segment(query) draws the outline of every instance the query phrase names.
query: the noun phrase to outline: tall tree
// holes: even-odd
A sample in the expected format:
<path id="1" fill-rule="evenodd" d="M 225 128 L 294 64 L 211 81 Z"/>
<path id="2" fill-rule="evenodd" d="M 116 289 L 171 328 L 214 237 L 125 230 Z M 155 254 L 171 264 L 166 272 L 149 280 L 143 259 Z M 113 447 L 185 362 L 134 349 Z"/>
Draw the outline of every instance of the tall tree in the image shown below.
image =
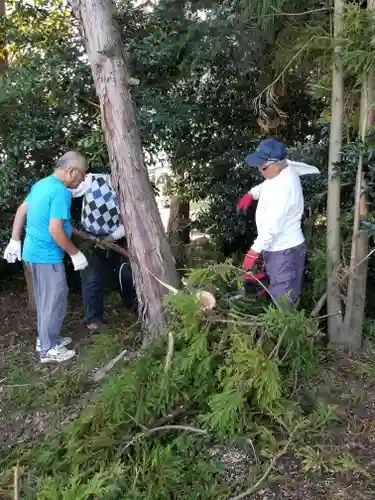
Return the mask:
<path id="1" fill-rule="evenodd" d="M 359 136 L 362 147 L 359 156 L 356 180 L 354 207 L 354 217 L 350 269 L 344 327 L 342 334 L 342 343 L 352 349 L 357 349 L 361 347 L 366 295 L 368 260 L 368 231 L 360 227 L 361 221 L 367 214 L 365 175 L 363 167 L 364 157 L 364 148 L 367 136 L 374 122 L 375 74 L 373 69 L 369 69 L 362 75 L 362 83 L 359 119 Z M 367 6 L 370 16 L 374 16 L 375 6 L 375 0 L 368 0 Z"/>
<path id="2" fill-rule="evenodd" d="M 80 23 L 101 109 L 102 126 L 104 131 L 109 155 L 112 174 L 119 197 L 121 215 L 127 235 L 138 298 L 143 321 L 147 331 L 145 341 L 151 340 L 160 330 L 163 325 L 163 299 L 167 289 L 163 283 L 173 287 L 178 287 L 178 279 L 173 256 L 165 235 L 164 230 L 144 161 L 131 91 L 131 79 L 120 30 L 116 17 L 116 7 L 112 0 L 82 0 L 72 2 L 73 12 Z"/>
<path id="3" fill-rule="evenodd" d="M 342 322 L 340 293 L 338 284 L 334 274 L 340 263 L 340 165 L 342 149 L 342 143 L 344 108 L 344 70 L 341 55 L 340 37 L 343 30 L 344 22 L 345 0 L 334 0 L 334 56 L 332 72 L 331 124 L 330 137 L 328 179 L 327 224 L 327 295 L 328 331 L 330 342 L 338 345 L 341 341 L 341 326 Z"/>

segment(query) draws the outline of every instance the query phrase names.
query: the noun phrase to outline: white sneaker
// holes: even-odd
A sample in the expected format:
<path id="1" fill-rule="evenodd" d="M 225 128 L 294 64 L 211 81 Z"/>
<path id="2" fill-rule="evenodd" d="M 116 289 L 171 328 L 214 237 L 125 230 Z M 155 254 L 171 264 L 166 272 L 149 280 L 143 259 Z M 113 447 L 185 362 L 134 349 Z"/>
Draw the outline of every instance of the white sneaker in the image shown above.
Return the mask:
<path id="1" fill-rule="evenodd" d="M 57 345 L 60 347 L 65 347 L 70 344 L 72 343 L 72 338 L 68 337 L 62 337 L 60 341 Z M 39 336 L 37 339 L 36 348 L 36 352 L 40 352 L 41 350 L 41 346 Z"/>
<path id="2" fill-rule="evenodd" d="M 69 350 L 62 346 L 57 346 L 54 348 L 52 348 L 47 351 L 44 356 L 40 358 L 40 363 L 50 363 L 54 362 L 59 363 L 66 361 L 73 358 L 76 354 L 76 350 Z"/>

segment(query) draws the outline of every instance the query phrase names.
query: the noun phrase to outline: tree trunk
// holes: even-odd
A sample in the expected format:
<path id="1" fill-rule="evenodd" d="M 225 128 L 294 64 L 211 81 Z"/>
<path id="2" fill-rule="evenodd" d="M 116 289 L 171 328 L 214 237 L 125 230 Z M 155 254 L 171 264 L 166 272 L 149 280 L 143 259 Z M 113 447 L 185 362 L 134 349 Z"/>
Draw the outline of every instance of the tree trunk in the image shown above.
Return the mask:
<path id="1" fill-rule="evenodd" d="M 328 179 L 327 226 L 327 297 L 328 331 L 330 343 L 339 344 L 340 340 L 342 319 L 341 310 L 341 303 L 338 284 L 334 277 L 335 271 L 340 263 L 340 167 L 342 144 L 344 101 L 344 72 L 341 57 L 341 49 L 339 41 L 343 27 L 344 19 L 345 0 L 334 0 L 334 37 L 335 45 L 332 78 L 332 102 L 329 156 Z"/>
<path id="2" fill-rule="evenodd" d="M 170 210 L 167 227 L 167 236 L 176 260 L 177 268 L 181 269 L 186 267 L 186 247 L 190 242 L 190 203 L 182 200 L 181 196 L 177 195 L 172 195 L 170 203 Z"/>
<path id="3" fill-rule="evenodd" d="M 352 350 L 360 349 L 362 342 L 362 336 L 364 317 L 366 294 L 368 262 L 366 257 L 368 254 L 368 236 L 367 231 L 360 229 L 360 225 L 361 219 L 367 216 L 367 211 L 365 177 L 363 170 L 363 152 L 361 152 L 359 159 L 356 180 L 354 208 L 354 216 L 350 270 L 344 328 L 342 334 L 342 343 L 347 346 Z M 372 128 L 374 121 L 374 112 L 373 107 L 374 103 L 375 91 L 374 79 L 375 75 L 373 71 L 363 75 L 359 121 L 359 137 L 364 145 L 368 131 Z M 367 6 L 373 13 L 375 10 L 375 0 L 369 0 Z"/>
<path id="4" fill-rule="evenodd" d="M 127 235 L 130 255 L 142 320 L 147 332 L 144 341 L 149 343 L 157 334 L 163 325 L 163 299 L 168 290 L 162 283 L 176 288 L 179 284 L 173 256 L 166 237 L 144 161 L 130 88 L 131 81 L 119 28 L 116 18 L 116 7 L 112 0 L 73 0 L 72 5 L 73 11 L 80 23 L 101 109 L 102 125 L 105 135 L 110 160 L 113 182 L 119 197 L 121 216 Z"/>
<path id="5" fill-rule="evenodd" d="M 178 245 L 186 245 L 190 243 L 190 206 L 189 202 L 183 201 L 179 195 L 171 195 L 170 210 L 167 227 L 167 233 L 170 239 Z"/>

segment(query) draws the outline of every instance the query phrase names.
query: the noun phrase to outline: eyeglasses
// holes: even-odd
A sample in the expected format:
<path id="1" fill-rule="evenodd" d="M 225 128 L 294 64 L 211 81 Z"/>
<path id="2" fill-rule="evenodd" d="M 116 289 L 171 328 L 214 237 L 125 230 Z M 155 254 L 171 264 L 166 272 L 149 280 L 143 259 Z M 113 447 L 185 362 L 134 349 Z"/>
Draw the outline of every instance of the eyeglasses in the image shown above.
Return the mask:
<path id="1" fill-rule="evenodd" d="M 264 172 L 270 167 L 276 163 L 279 163 L 277 162 L 273 162 L 269 164 L 262 168 L 260 167 L 258 167 L 261 172 Z"/>
<path id="2" fill-rule="evenodd" d="M 77 168 L 72 169 L 79 174 L 81 182 L 85 179 L 86 174 L 87 173 L 83 172 Z"/>

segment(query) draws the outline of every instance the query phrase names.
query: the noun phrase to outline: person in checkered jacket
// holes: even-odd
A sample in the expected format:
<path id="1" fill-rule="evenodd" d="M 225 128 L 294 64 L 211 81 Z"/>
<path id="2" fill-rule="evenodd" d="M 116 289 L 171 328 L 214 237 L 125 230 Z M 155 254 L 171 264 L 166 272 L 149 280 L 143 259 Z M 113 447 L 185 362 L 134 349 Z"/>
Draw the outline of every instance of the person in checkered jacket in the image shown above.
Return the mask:
<path id="1" fill-rule="evenodd" d="M 135 307 L 136 297 L 132 277 L 130 263 L 118 254 L 95 247 L 88 256 L 89 266 L 81 273 L 83 301 L 86 325 L 91 330 L 97 330 L 103 325 L 104 313 L 104 285 L 103 281 L 104 271 L 117 285 L 125 307 L 131 309 Z M 89 173 L 78 187 L 71 190 L 72 198 L 82 197 L 81 223 L 85 231 L 99 238 L 107 239 L 118 242 L 122 246 L 126 246 L 125 231 L 121 221 L 117 195 L 112 185 L 110 174 Z"/>

